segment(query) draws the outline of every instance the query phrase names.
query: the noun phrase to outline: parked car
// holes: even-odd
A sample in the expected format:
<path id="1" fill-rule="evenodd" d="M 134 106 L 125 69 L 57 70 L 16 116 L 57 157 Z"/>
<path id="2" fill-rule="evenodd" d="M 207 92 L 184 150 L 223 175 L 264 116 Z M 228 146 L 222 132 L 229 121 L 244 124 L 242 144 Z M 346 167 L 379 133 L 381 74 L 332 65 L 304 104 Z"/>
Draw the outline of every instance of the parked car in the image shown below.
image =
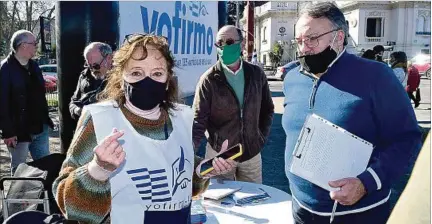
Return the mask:
<path id="1" fill-rule="evenodd" d="M 425 76 L 430 79 L 431 75 L 431 56 L 427 54 L 419 54 L 412 58 L 411 61 L 413 65 L 413 66 L 417 68 L 420 74 Z"/>
<path id="2" fill-rule="evenodd" d="M 48 64 L 46 65 L 41 65 L 40 67 L 42 71 L 43 74 L 45 75 L 52 76 L 57 78 L 57 64 Z"/>
<path id="3" fill-rule="evenodd" d="M 275 76 L 277 79 L 284 80 L 285 77 L 288 72 L 292 69 L 300 65 L 300 63 L 297 59 L 296 61 L 292 61 L 288 63 L 283 66 L 278 67 L 276 72 Z"/>
<path id="4" fill-rule="evenodd" d="M 57 91 L 57 77 L 52 76 L 48 75 L 43 75 L 43 77 L 45 81 L 45 88 L 47 93 L 49 93 Z"/>

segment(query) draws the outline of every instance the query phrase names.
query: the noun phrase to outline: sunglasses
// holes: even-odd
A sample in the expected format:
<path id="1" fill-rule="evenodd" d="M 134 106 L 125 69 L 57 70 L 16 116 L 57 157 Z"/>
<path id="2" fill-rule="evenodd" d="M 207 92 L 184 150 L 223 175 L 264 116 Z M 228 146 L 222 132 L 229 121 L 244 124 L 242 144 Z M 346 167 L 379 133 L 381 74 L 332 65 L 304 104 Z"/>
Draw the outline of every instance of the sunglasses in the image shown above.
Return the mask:
<path id="1" fill-rule="evenodd" d="M 128 42 L 130 44 L 131 44 L 136 41 L 140 40 L 146 37 L 151 37 L 153 38 L 160 37 L 164 38 L 165 41 L 168 42 L 168 38 L 164 36 L 159 36 L 152 34 L 136 33 L 132 33 L 134 34 L 130 34 L 126 35 L 124 40 L 123 43 Z"/>
<path id="2" fill-rule="evenodd" d="M 101 64 L 105 61 L 106 57 L 103 57 L 103 58 L 100 63 L 95 63 L 91 65 L 90 65 L 86 62 L 84 66 L 85 68 L 89 68 L 91 70 L 96 70 L 96 71 L 101 69 Z"/>
<path id="3" fill-rule="evenodd" d="M 234 44 L 239 43 L 243 40 L 242 39 L 236 40 L 230 38 L 225 40 L 220 40 L 215 43 L 214 45 L 218 48 L 223 48 L 224 46 L 228 46 Z"/>

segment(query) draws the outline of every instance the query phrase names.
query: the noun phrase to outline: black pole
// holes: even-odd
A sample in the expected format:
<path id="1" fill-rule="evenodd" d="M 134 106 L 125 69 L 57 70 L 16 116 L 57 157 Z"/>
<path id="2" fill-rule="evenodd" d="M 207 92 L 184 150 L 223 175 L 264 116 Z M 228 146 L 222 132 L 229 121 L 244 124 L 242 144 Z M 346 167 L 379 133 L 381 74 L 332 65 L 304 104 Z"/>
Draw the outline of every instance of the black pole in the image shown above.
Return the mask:
<path id="1" fill-rule="evenodd" d="M 79 1 L 73 2 L 65 1 L 57 2 L 56 38 L 58 73 L 59 105 L 60 132 L 61 146 L 62 153 L 66 153 L 71 142 L 76 126 L 76 121 L 72 119 L 69 110 L 69 103 L 75 90 L 80 72 L 83 70 L 84 61 L 83 52 L 85 47 L 91 42 L 97 41 L 109 43 L 115 49 L 118 44 L 118 19 L 119 13 L 118 2 L 83 2 Z"/>
<path id="2" fill-rule="evenodd" d="M 227 1 L 219 1 L 218 4 L 218 27 L 219 29 L 225 25 L 227 24 L 228 16 L 227 5 Z"/>

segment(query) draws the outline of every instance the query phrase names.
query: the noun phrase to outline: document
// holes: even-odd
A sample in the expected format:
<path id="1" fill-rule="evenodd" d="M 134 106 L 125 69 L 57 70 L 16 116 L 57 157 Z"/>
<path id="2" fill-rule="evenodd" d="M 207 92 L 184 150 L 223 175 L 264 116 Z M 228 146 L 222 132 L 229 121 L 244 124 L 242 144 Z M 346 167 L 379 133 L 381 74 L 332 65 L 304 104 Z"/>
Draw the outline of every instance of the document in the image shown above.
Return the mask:
<path id="1" fill-rule="evenodd" d="M 290 172 L 311 182 L 329 191 L 334 191 L 339 189 L 329 187 L 328 182 L 344 178 L 355 177 L 365 171 L 371 156 L 373 148 L 372 144 L 337 126 L 313 113 L 306 120 L 300 134 L 293 153 L 293 157 L 291 165 Z"/>
<path id="2" fill-rule="evenodd" d="M 211 179 L 210 184 L 207 190 L 203 193 L 203 197 L 215 200 L 219 200 L 228 196 L 240 190 L 242 188 L 237 183 L 229 181 L 221 183 L 220 183 L 215 179 Z"/>

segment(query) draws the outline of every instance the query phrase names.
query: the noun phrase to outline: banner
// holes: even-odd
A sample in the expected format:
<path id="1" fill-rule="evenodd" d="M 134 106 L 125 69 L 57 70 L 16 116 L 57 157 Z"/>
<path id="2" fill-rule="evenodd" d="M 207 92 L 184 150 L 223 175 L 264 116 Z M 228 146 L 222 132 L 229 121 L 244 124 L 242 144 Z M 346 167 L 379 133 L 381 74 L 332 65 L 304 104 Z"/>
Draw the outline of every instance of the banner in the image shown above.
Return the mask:
<path id="1" fill-rule="evenodd" d="M 40 19 L 40 30 L 41 44 L 41 48 L 42 52 L 51 52 L 51 22 L 49 18 L 43 17 L 42 16 L 38 19 Z"/>
<path id="2" fill-rule="evenodd" d="M 149 33 L 167 37 L 172 52 L 175 58 L 175 73 L 178 77 L 180 92 L 185 95 L 193 95 L 200 76 L 211 66 L 217 62 L 216 51 L 214 46 L 218 25 L 218 1 L 207 2 L 201 1 L 176 1 L 130 2 L 125 2 L 119 1 L 120 20 L 119 24 L 120 28 L 119 40 L 122 42 L 126 35 L 136 33 Z"/>

